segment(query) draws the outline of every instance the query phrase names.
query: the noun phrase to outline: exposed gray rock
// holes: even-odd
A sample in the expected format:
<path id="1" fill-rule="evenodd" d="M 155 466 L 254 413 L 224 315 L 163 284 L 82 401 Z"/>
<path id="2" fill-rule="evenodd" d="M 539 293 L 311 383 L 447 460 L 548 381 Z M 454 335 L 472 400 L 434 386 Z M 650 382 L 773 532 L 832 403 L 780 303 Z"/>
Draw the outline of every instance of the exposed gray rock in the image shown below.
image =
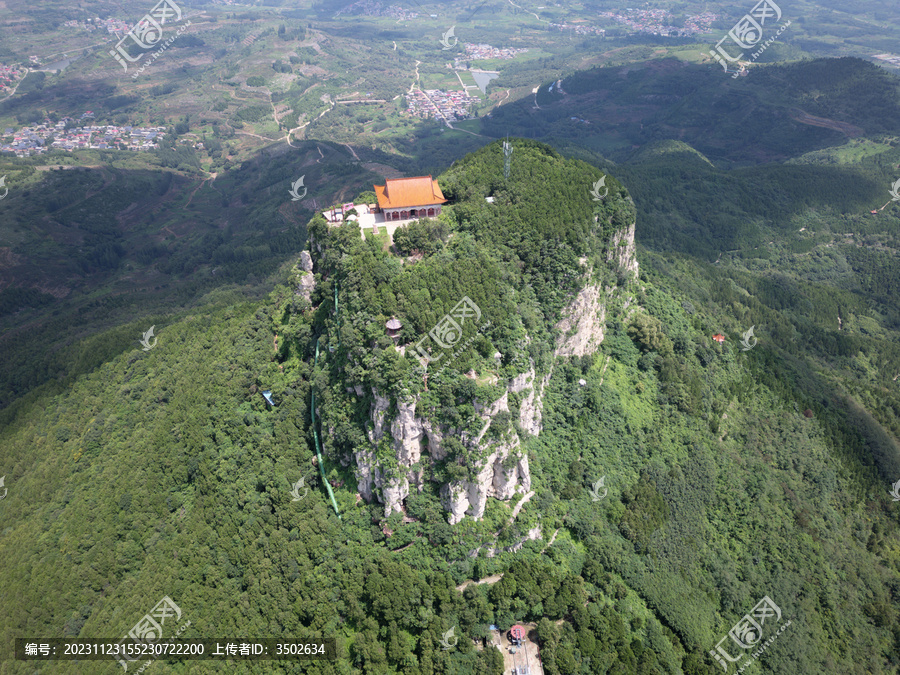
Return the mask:
<path id="1" fill-rule="evenodd" d="M 542 430 L 542 408 L 543 406 L 542 397 L 544 389 L 549 382 L 552 372 L 552 367 L 550 372 L 544 376 L 537 387 L 533 386 L 534 369 L 530 370 L 532 377 L 531 387 L 525 398 L 521 401 L 519 415 L 519 423 L 521 428 L 531 436 L 536 436 L 540 434 Z"/>
<path id="2" fill-rule="evenodd" d="M 384 426 L 386 414 L 390 403 L 388 398 L 380 396 L 374 388 L 372 391 L 375 399 L 370 408 L 370 418 L 374 426 L 368 430 L 369 437 L 374 445 L 380 440 L 384 433 Z"/>
<path id="3" fill-rule="evenodd" d="M 557 341 L 556 356 L 581 356 L 592 353 L 598 349 L 603 340 L 605 320 L 605 306 L 601 301 L 601 291 L 598 285 L 586 283 L 573 301 L 563 312 L 563 318 L 555 326 L 560 332 Z"/>
<path id="4" fill-rule="evenodd" d="M 421 419 L 415 416 L 416 400 L 397 401 L 397 415 L 391 424 L 391 434 L 394 440 L 394 448 L 398 462 L 403 466 L 409 467 L 419 462 L 421 457 L 421 441 L 424 436 L 424 427 Z"/>
<path id="5" fill-rule="evenodd" d="M 638 279 L 638 263 L 636 258 L 635 235 L 635 225 L 633 222 L 628 228 L 615 232 L 610 239 L 606 258 L 607 262 L 614 263 L 618 275 L 622 278 L 634 280 Z"/>
<path id="6" fill-rule="evenodd" d="M 535 377 L 534 363 L 532 360 L 531 364 L 531 368 L 527 371 L 518 375 L 511 379 L 507 390 L 512 393 L 518 393 L 527 388 L 531 388 Z"/>
<path id="7" fill-rule="evenodd" d="M 510 546 L 503 547 L 501 551 L 509 553 L 518 551 L 523 546 L 525 542 L 542 538 L 541 527 L 537 526 L 528 531 L 527 536 Z M 492 558 L 496 556 L 498 549 L 494 547 L 485 548 L 487 557 Z M 484 545 L 483 543 L 481 546 L 469 552 L 469 557 L 476 557 Z"/>
<path id="8" fill-rule="evenodd" d="M 447 433 L 455 433 L 454 429 L 444 429 L 430 421 L 416 415 L 417 400 L 413 398 L 398 401 L 395 414 L 389 426 L 396 466 L 389 478 L 375 462 L 374 449 L 384 437 L 388 429 L 387 418 L 391 402 L 373 390 L 374 400 L 370 408 L 369 439 L 373 447 L 356 450 L 358 492 L 367 502 L 376 498 L 385 505 L 385 516 L 400 510 L 411 489 L 423 487 L 422 449 L 427 438 L 428 453 L 433 461 L 439 461 L 447 457 L 441 443 Z M 490 452 L 478 467 L 474 479 L 443 486 L 441 492 L 451 523 L 459 522 L 465 515 L 482 518 L 489 497 L 505 500 L 513 498 L 519 485 L 527 492 L 531 485 L 527 456 L 517 451 L 520 441 L 516 433 L 507 431 L 503 440 L 484 441 L 484 436 L 497 413 L 508 410 L 508 392 L 488 405 L 476 404 L 485 425 L 474 440 L 460 435 L 460 440 L 475 454 Z"/>
<path id="9" fill-rule="evenodd" d="M 311 256 L 309 252 L 305 250 L 301 252 L 300 257 L 299 265 L 301 270 L 305 272 L 313 272 L 313 264 Z"/>
<path id="10" fill-rule="evenodd" d="M 367 449 L 360 449 L 355 452 L 355 458 L 356 466 L 355 473 L 358 484 L 358 492 L 366 502 L 371 502 L 374 497 L 373 491 L 375 487 L 377 473 L 380 482 L 380 471 L 375 465 L 374 452 Z"/>

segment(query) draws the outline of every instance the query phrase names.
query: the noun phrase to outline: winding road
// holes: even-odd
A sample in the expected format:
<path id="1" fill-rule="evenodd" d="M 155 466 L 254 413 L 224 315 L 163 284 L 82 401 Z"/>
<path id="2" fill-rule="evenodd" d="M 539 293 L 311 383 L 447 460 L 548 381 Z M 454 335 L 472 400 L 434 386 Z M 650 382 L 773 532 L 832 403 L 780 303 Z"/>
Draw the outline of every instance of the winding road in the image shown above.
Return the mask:
<path id="1" fill-rule="evenodd" d="M 523 11 L 532 15 L 539 21 L 546 22 L 544 23 L 550 24 L 551 22 L 547 20 L 541 19 L 536 13 L 526 10 L 522 7 L 516 4 L 511 0 L 507 0 L 511 5 Z"/>
<path id="2" fill-rule="evenodd" d="M 26 67 L 26 74 L 20 79 L 16 82 L 15 86 L 9 95 L 0 101 L 0 102 L 5 101 L 12 97 L 16 92 L 19 86 L 27 77 L 32 72 L 32 69 Z"/>

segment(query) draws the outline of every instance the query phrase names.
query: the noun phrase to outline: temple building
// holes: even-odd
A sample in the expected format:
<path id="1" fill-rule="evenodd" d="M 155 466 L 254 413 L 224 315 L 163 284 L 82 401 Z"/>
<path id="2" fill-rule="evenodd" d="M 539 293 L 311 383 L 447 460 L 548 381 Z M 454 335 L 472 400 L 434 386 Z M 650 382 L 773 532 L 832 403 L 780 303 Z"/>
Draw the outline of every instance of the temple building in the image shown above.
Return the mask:
<path id="1" fill-rule="evenodd" d="M 379 209 L 384 215 L 385 221 L 437 216 L 441 210 L 441 205 L 447 202 L 436 180 L 430 175 L 425 176 L 395 179 L 385 179 L 385 185 L 373 185 Z"/>

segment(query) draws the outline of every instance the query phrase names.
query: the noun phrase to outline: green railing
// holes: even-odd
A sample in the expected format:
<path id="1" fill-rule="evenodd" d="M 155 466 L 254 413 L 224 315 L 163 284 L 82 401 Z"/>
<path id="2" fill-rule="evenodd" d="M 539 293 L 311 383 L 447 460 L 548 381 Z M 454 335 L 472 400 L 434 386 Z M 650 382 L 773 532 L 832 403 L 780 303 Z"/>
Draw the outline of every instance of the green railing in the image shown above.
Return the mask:
<path id="1" fill-rule="evenodd" d="M 323 483 L 327 491 L 336 514 L 340 520 L 341 518 L 336 500 L 330 484 L 326 477 L 320 443 L 316 425 L 315 412 L 315 391 L 313 382 L 311 389 L 311 420 L 315 443 L 319 467 Z M 317 338 L 314 368 L 314 373 L 317 365 L 319 354 L 319 340 L 322 338 Z"/>

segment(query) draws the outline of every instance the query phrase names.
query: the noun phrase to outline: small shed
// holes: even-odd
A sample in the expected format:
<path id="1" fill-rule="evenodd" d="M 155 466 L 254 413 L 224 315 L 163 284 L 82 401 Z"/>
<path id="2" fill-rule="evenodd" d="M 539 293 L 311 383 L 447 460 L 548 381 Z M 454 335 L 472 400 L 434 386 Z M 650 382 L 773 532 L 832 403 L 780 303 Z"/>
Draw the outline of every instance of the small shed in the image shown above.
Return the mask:
<path id="1" fill-rule="evenodd" d="M 402 323 L 396 318 L 393 317 L 385 324 L 388 336 L 394 339 L 399 338 L 399 333 L 402 328 Z"/>
<path id="2" fill-rule="evenodd" d="M 720 343 L 723 343 L 725 340 L 725 336 L 721 334 L 716 334 L 712 336 L 714 340 L 715 340 Z"/>

